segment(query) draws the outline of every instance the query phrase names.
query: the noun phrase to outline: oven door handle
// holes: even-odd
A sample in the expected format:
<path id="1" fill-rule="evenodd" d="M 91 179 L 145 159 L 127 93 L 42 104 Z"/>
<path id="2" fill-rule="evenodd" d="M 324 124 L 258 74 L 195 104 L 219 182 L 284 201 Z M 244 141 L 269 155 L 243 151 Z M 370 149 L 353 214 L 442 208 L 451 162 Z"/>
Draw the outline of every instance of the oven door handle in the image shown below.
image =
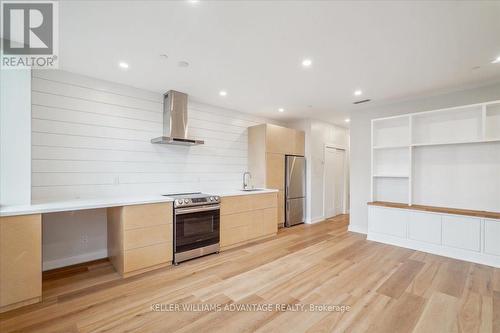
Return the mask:
<path id="1" fill-rule="evenodd" d="M 188 208 L 179 208 L 175 209 L 175 215 L 179 215 L 192 213 L 201 212 L 218 210 L 220 209 L 220 205 L 213 205 L 209 206 L 203 206 Z"/>

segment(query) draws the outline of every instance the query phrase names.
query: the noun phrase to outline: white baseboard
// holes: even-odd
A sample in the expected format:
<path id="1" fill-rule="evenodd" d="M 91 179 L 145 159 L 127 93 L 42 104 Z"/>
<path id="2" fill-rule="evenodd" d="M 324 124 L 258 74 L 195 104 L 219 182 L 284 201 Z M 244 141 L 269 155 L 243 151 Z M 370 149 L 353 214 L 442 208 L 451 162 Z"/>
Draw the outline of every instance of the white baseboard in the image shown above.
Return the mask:
<path id="1" fill-rule="evenodd" d="M 313 218 L 312 218 L 305 222 L 308 224 L 313 224 L 324 221 L 326 219 L 322 216 L 317 217 Z"/>
<path id="2" fill-rule="evenodd" d="M 321 217 L 317 217 L 311 220 L 311 224 L 312 224 L 324 221 L 325 220 L 324 216 L 319 216 Z"/>
<path id="3" fill-rule="evenodd" d="M 366 228 L 363 228 L 355 225 L 349 224 L 348 229 L 348 231 L 353 232 L 364 234 L 367 234 L 367 232 Z"/>
<path id="4" fill-rule="evenodd" d="M 88 253 L 76 256 L 62 258 L 43 262 L 43 271 L 49 270 L 53 269 L 67 266 L 86 262 L 90 261 L 104 258 L 108 257 L 107 248 L 99 251 Z"/>
<path id="5" fill-rule="evenodd" d="M 367 238 L 369 240 L 411 249 L 457 259 L 458 259 L 500 268 L 500 257 L 480 252 L 469 251 L 455 248 L 421 242 L 378 233 L 370 232 Z"/>

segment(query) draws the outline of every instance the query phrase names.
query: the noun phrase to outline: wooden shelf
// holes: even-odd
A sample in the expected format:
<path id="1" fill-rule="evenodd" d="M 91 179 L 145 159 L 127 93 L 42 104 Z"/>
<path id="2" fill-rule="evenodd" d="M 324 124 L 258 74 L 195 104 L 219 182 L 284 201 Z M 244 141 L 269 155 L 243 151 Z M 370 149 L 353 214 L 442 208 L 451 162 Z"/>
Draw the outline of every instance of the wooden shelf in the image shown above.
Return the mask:
<path id="1" fill-rule="evenodd" d="M 373 146 L 373 149 L 379 150 L 384 149 L 396 149 L 407 148 L 411 147 L 408 145 L 388 145 L 386 146 Z"/>
<path id="2" fill-rule="evenodd" d="M 376 174 L 372 176 L 376 178 L 409 178 L 409 176 L 407 175 L 403 175 L 387 174 Z"/>
<path id="3" fill-rule="evenodd" d="M 500 100 L 437 110 L 412 113 L 396 116 L 372 119 L 371 128 L 371 201 L 397 201 L 411 204 L 415 201 L 439 205 L 455 205 L 474 209 L 497 210 L 497 204 L 491 199 L 498 195 L 500 189 L 496 181 L 497 165 L 500 157 L 496 146 L 500 141 Z M 463 186 L 459 191 L 457 187 L 457 182 Z M 455 188 L 449 193 L 444 189 Z M 480 172 L 473 171 L 480 168 Z M 427 149 L 423 147 L 436 147 Z"/>
<path id="4" fill-rule="evenodd" d="M 500 212 L 493 212 L 473 210 L 461 209 L 458 208 L 440 207 L 421 205 L 411 205 L 399 203 L 391 202 L 375 201 L 373 202 L 368 202 L 368 205 L 385 207 L 392 208 L 406 209 L 423 211 L 441 213 L 450 214 L 471 216 L 476 217 L 496 219 L 500 219 Z"/>
<path id="5" fill-rule="evenodd" d="M 496 142 L 500 142 L 500 139 L 486 139 L 484 140 L 477 140 L 465 141 L 447 142 L 443 142 L 423 143 L 417 143 L 410 145 L 413 147 L 437 146 L 442 145 L 451 145 L 472 144 L 487 143 Z"/>

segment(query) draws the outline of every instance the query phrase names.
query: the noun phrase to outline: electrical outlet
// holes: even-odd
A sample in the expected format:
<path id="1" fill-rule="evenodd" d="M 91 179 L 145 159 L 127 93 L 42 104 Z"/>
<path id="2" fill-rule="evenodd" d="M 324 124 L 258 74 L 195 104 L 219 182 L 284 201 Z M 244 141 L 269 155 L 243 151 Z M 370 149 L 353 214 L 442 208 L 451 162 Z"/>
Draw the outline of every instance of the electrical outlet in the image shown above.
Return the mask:
<path id="1" fill-rule="evenodd" d="M 119 176 L 115 176 L 114 179 L 114 185 L 119 185 L 120 181 Z"/>
<path id="2" fill-rule="evenodd" d="M 81 239 L 82 246 L 83 248 L 87 248 L 88 244 L 88 237 L 87 235 L 83 235 Z"/>

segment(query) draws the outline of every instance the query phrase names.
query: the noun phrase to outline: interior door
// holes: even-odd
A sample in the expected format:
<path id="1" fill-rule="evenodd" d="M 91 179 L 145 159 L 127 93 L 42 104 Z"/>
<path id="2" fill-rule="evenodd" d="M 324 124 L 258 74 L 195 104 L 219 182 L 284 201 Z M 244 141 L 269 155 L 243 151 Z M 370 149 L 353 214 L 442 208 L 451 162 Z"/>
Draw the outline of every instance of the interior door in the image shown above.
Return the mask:
<path id="1" fill-rule="evenodd" d="M 345 150 L 327 147 L 325 149 L 325 161 L 324 165 L 325 169 L 324 190 L 324 208 L 325 218 L 332 217 L 343 213 L 345 185 Z"/>

